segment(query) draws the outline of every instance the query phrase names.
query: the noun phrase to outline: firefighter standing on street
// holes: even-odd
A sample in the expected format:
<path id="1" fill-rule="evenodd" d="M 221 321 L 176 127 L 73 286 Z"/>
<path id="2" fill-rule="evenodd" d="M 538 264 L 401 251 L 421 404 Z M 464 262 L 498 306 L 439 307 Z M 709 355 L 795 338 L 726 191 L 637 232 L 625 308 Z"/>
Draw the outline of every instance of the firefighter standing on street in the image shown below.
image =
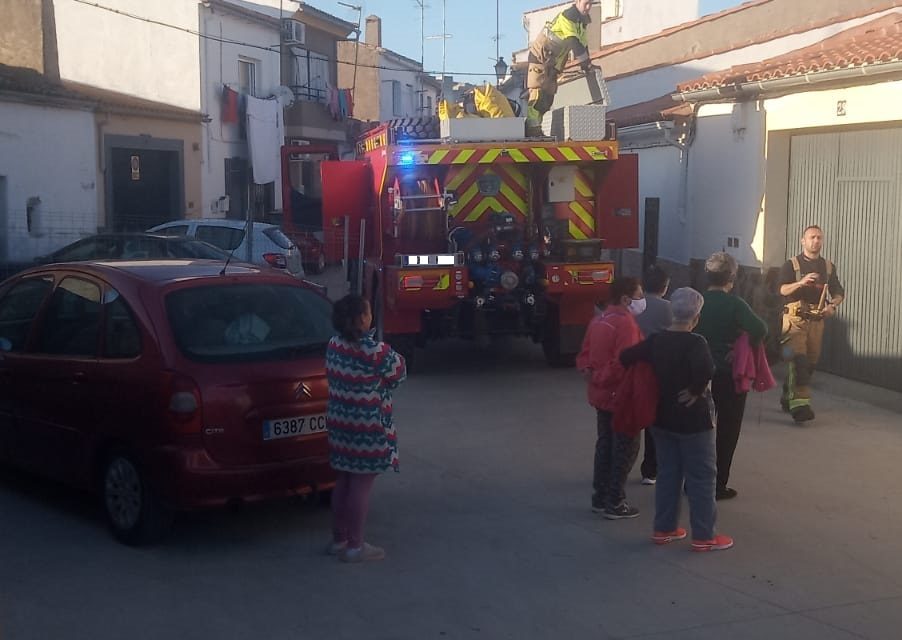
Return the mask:
<path id="1" fill-rule="evenodd" d="M 591 66 L 588 48 L 587 26 L 590 22 L 589 14 L 595 0 L 576 0 L 573 5 L 560 13 L 550 22 L 546 23 L 542 31 L 529 47 L 527 84 L 528 94 L 528 112 L 527 123 L 530 128 L 535 129 L 541 125 L 542 115 L 551 108 L 557 88 L 558 77 L 563 70 L 571 52 L 575 62 L 580 64 L 583 72 L 587 72 Z"/>
<path id="2" fill-rule="evenodd" d="M 811 225 L 804 230 L 801 240 L 803 251 L 786 262 L 780 272 L 780 293 L 784 298 L 782 343 L 785 356 L 789 362 L 787 377 L 784 384 L 781 402 L 783 409 L 790 412 L 794 420 L 800 423 L 814 419 L 814 413 L 811 407 L 810 381 L 821 350 L 825 319 L 832 317 L 843 300 L 845 292 L 838 279 L 834 265 L 820 256 L 823 243 L 823 232 L 819 226 Z"/>

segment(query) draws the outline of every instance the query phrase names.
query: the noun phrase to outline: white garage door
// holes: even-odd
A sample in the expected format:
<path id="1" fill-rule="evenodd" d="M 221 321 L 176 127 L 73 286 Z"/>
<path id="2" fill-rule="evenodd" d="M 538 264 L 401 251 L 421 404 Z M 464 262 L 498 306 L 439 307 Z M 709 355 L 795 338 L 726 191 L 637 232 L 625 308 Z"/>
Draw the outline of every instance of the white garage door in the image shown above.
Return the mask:
<path id="1" fill-rule="evenodd" d="M 821 226 L 825 234 L 824 256 L 834 261 L 847 295 L 836 320 L 828 323 L 820 368 L 842 376 L 902 391 L 902 228 L 902 128 L 793 136 L 791 148 L 790 188 L 786 256 L 800 253 L 800 231 L 812 223 Z"/>

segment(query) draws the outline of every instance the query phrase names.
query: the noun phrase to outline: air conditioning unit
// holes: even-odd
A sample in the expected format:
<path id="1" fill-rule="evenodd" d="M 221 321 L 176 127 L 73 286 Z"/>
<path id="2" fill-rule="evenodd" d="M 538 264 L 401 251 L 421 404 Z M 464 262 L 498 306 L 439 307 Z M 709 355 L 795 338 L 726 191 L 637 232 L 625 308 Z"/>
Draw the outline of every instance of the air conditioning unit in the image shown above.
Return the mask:
<path id="1" fill-rule="evenodd" d="M 282 39 L 284 44 L 305 44 L 306 25 L 294 19 L 286 18 L 282 20 Z"/>

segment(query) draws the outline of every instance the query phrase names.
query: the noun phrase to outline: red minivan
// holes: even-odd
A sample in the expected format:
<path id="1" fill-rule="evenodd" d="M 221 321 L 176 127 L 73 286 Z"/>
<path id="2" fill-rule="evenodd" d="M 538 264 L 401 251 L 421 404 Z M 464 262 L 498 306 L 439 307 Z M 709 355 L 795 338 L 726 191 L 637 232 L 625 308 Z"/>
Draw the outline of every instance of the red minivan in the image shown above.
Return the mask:
<path id="1" fill-rule="evenodd" d="M 21 273 L 0 284 L 0 458 L 9 463 L 101 494 L 113 533 L 126 544 L 150 542 L 165 533 L 175 511 L 332 490 L 335 478 L 329 466 L 325 421 L 327 389 L 324 367 L 325 348 L 331 335 L 331 305 L 318 288 L 283 273 L 246 264 L 225 265 L 217 261 L 164 260 L 158 261 L 69 263 L 37 267 Z"/>

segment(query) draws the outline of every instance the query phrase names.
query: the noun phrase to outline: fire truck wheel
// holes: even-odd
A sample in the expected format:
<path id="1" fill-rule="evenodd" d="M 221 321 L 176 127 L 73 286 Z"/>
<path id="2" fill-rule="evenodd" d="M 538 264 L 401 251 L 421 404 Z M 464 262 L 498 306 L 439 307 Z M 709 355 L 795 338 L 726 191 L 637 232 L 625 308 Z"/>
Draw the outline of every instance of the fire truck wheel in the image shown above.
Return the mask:
<path id="1" fill-rule="evenodd" d="M 405 358 L 407 371 L 409 373 L 413 372 L 415 368 L 416 346 L 416 336 L 413 334 L 385 334 L 385 340 L 391 347 Z"/>
<path id="2" fill-rule="evenodd" d="M 553 367 L 572 367 L 575 363 L 575 353 L 562 353 L 561 328 L 556 308 L 551 308 L 549 312 L 544 338 L 542 344 L 545 357 L 548 364 Z"/>

